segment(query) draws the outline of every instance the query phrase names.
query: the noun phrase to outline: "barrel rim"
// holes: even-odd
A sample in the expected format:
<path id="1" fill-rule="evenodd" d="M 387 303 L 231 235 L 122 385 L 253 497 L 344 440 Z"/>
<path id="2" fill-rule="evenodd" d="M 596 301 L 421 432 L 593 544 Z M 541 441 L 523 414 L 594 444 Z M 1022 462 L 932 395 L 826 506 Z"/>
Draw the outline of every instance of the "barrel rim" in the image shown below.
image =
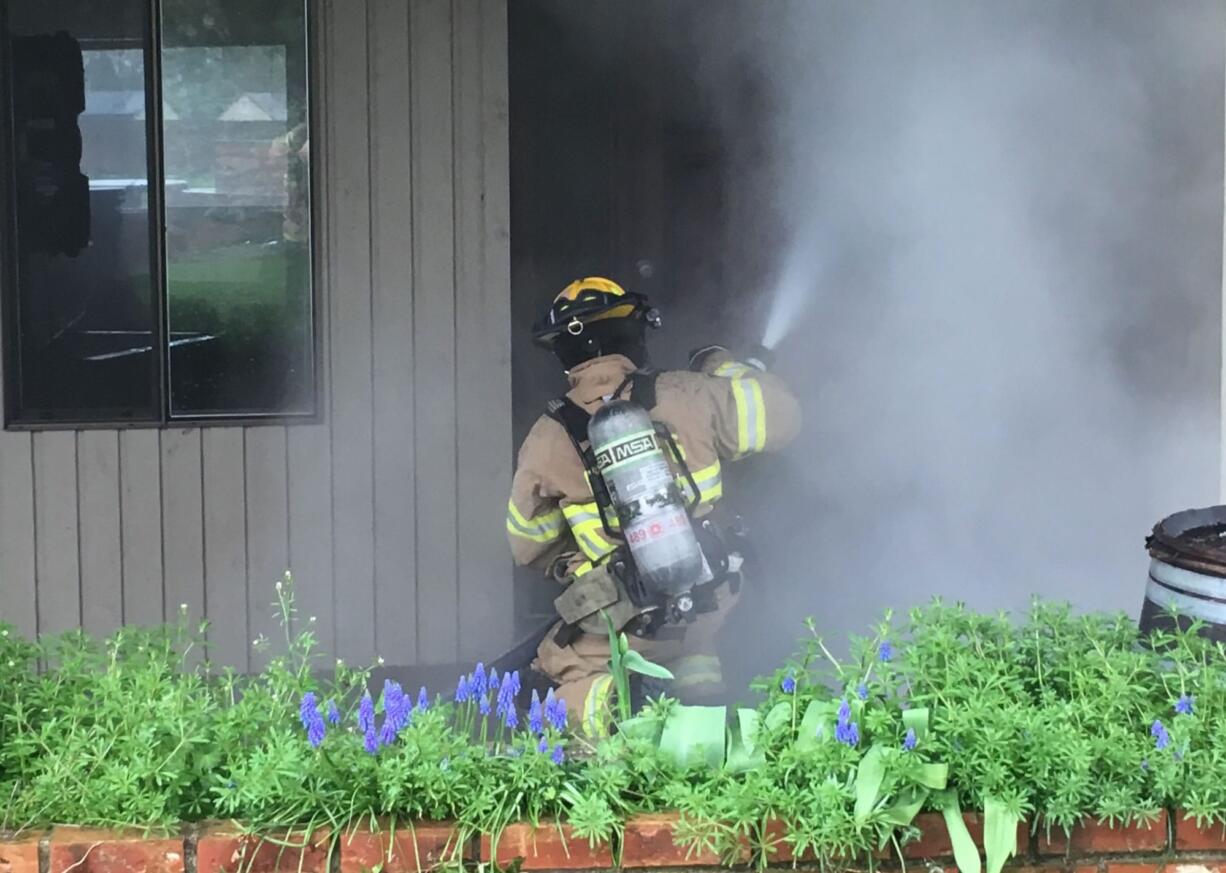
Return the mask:
<path id="1" fill-rule="evenodd" d="M 1194 572 L 1226 578 L 1226 554 L 1218 550 L 1200 546 L 1181 539 L 1182 535 L 1193 529 L 1215 525 L 1226 526 L 1226 504 L 1207 507 L 1188 509 L 1173 514 L 1159 521 L 1146 541 L 1147 550 L 1154 559 Z"/>

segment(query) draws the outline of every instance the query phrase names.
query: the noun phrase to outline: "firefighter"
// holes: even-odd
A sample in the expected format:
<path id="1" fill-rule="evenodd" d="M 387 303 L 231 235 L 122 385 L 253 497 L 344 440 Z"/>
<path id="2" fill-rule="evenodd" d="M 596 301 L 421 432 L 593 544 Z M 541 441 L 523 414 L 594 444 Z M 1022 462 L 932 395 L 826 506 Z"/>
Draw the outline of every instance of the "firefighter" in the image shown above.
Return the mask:
<path id="1" fill-rule="evenodd" d="M 605 614 L 630 637 L 632 647 L 674 673 L 668 692 L 685 703 L 717 699 L 725 691 L 715 637 L 738 598 L 744 549 L 738 547 L 739 520 L 721 510 L 724 465 L 751 454 L 775 451 L 792 441 L 800 426 L 799 406 L 788 388 L 758 362 L 737 361 L 723 346 L 707 346 L 691 354 L 689 371 L 654 371 L 647 360 L 646 328 L 660 326 L 659 314 L 642 295 L 631 293 L 606 278 L 579 279 L 563 289 L 534 330 L 534 343 L 551 351 L 563 365 L 571 388 L 533 426 L 519 451 L 506 524 L 515 563 L 538 568 L 563 586 L 555 602 L 560 618 L 541 640 L 531 667 L 557 685 L 573 723 L 594 737 L 608 730 L 615 684 L 608 672 L 609 650 Z M 693 614 L 685 620 L 661 625 L 626 593 L 624 547 L 602 519 L 583 458 L 588 417 L 613 398 L 630 399 L 647 409 L 652 419 L 665 425 L 673 439 L 679 489 L 692 506 L 696 530 L 703 530 L 703 554 L 725 571 L 695 593 Z"/>

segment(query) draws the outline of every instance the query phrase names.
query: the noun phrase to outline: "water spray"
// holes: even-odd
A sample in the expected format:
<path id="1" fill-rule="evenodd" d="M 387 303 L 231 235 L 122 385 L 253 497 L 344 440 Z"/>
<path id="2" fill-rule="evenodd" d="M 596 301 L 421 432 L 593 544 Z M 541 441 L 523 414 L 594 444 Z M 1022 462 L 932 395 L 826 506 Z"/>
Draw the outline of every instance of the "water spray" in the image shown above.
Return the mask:
<path id="1" fill-rule="evenodd" d="M 797 322 L 807 303 L 811 301 L 817 267 L 816 245 L 807 245 L 797 240 L 792 246 L 773 293 L 761 344 L 765 349 L 773 351 L 788 334 Z M 816 234 L 804 234 L 801 239 L 806 240 L 813 239 Z"/>

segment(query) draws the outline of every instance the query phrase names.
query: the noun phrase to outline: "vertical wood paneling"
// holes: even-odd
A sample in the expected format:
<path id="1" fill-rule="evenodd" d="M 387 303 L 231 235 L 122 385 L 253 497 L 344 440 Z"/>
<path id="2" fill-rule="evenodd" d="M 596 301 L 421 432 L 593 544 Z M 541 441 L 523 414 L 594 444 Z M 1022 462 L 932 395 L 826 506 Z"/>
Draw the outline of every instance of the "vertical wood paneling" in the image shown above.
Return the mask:
<path id="1" fill-rule="evenodd" d="M 272 641 L 281 641 L 285 635 L 278 614 L 279 609 L 276 587 L 289 567 L 287 452 L 285 428 L 281 427 L 252 428 L 245 432 L 245 463 L 247 562 L 247 610 L 249 617 L 249 632 L 254 639 L 262 635 Z M 261 669 L 267 664 L 269 652 L 252 652 L 250 665 L 253 670 Z M 282 650 L 279 642 L 275 650 Z"/>
<path id="2" fill-rule="evenodd" d="M 160 432 L 152 430 L 123 431 L 119 437 L 120 461 L 121 535 L 123 558 L 124 622 L 130 624 L 146 626 L 160 624 L 164 618 L 164 577 L 162 557 L 161 463 Z"/>
<path id="3" fill-rule="evenodd" d="M 76 461 L 76 438 L 73 432 L 61 431 L 34 434 L 34 457 L 36 556 L 39 591 L 39 633 L 56 633 L 81 626 Z"/>
<path id="4" fill-rule="evenodd" d="M 85 625 L 90 631 L 176 619 L 182 602 L 193 620 L 208 617 L 210 657 L 241 670 L 264 663 L 250 652 L 253 636 L 278 632 L 270 607 L 276 582 L 287 567 L 294 572 L 299 616 L 319 616 L 314 628 L 322 650 L 359 663 L 381 653 L 391 664 L 438 663 L 493 655 L 509 639 L 512 586 L 502 524 L 512 465 L 509 295 L 506 12 L 504 0 L 324 0 L 320 60 L 323 111 L 312 152 L 322 166 L 315 194 L 321 206 L 323 368 L 326 424 L 301 426 L 0 434 L 0 618 L 31 634 Z"/>
<path id="5" fill-rule="evenodd" d="M 414 428 L 412 193 L 410 166 L 412 127 L 409 111 L 410 28 L 409 5 L 400 0 L 372 0 L 370 45 L 372 50 L 371 109 L 373 124 L 371 150 L 372 208 L 374 257 L 372 264 L 373 391 L 375 570 L 375 632 L 379 653 L 391 663 L 414 663 L 417 649 L 415 555 L 415 451 Z"/>
<path id="6" fill-rule="evenodd" d="M 411 110 L 414 119 L 412 144 L 414 271 L 414 387 L 417 521 L 417 608 L 419 653 L 424 663 L 447 663 L 458 659 L 457 522 L 455 275 L 452 98 L 452 4 L 446 0 L 419 0 L 411 4 L 412 49 Z"/>
<path id="7" fill-rule="evenodd" d="M 320 650 L 327 653 L 337 653 L 334 619 L 332 561 L 332 517 L 331 438 L 327 426 L 291 427 L 288 434 L 289 470 L 289 553 L 299 618 L 305 620 L 314 615 L 317 619 L 313 627 Z"/>
<path id="8" fill-rule="evenodd" d="M 248 648 L 252 638 L 248 632 L 245 481 L 243 431 L 235 427 L 203 430 L 204 565 L 205 569 L 205 596 L 208 606 L 208 650 L 210 659 L 219 664 L 232 666 L 240 671 L 248 668 Z"/>
<path id="9" fill-rule="evenodd" d="M 26 637 L 33 638 L 38 629 L 38 587 L 37 583 L 34 496 L 34 465 L 31 435 L 22 433 L 0 433 L 0 621 L 11 624 Z"/>
<path id="10" fill-rule="evenodd" d="M 343 657 L 364 662 L 374 657 L 374 480 L 372 423 L 371 226 L 369 79 L 368 27 L 370 22 L 367 0 L 351 0 L 330 14 L 328 47 L 329 107 L 330 250 L 335 279 L 330 290 L 332 473 L 333 489 L 334 577 L 339 587 L 334 598 L 338 651 Z"/>
<path id="11" fill-rule="evenodd" d="M 460 653 L 466 660 L 492 657 L 510 642 L 512 603 L 504 529 L 505 509 L 501 497 L 510 491 L 511 395 L 509 262 L 501 257 L 505 249 L 491 239 L 501 233 L 503 246 L 507 238 L 505 219 L 491 218 L 491 213 L 508 207 L 505 138 L 501 140 L 503 161 L 486 161 L 491 143 L 498 144 L 496 130 L 506 119 L 505 3 L 483 2 L 456 5 L 455 64 L 456 308 L 464 316 L 456 319 L 458 349 L 480 351 L 460 355 L 457 360 L 457 512 L 463 544 L 458 562 Z"/>
<path id="12" fill-rule="evenodd" d="M 201 432 L 197 430 L 167 430 L 161 436 L 162 487 L 162 519 L 164 543 L 165 603 L 167 620 L 176 620 L 181 605 L 187 605 L 187 614 L 194 625 L 205 616 L 204 587 L 203 498 Z"/>
<path id="13" fill-rule="evenodd" d="M 119 436 L 116 432 L 84 431 L 77 437 L 79 519 L 80 533 L 82 627 L 92 635 L 106 635 L 123 624 L 123 565 L 120 544 Z"/>

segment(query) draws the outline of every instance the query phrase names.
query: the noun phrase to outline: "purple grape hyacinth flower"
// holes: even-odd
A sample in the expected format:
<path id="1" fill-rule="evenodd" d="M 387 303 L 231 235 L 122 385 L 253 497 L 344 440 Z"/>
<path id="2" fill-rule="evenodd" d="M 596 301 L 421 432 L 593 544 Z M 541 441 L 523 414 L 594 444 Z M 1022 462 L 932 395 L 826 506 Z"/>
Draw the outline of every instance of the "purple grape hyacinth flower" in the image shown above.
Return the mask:
<path id="1" fill-rule="evenodd" d="M 892 645 L 889 641 L 883 641 L 879 647 L 878 656 L 880 661 L 884 663 L 890 662 L 894 656 L 894 649 Z"/>
<path id="2" fill-rule="evenodd" d="M 562 745 L 558 744 L 554 749 L 550 759 L 554 764 L 559 766 L 562 765 L 565 759 L 565 753 Z"/>
<path id="3" fill-rule="evenodd" d="M 796 689 L 796 680 L 792 672 L 790 670 L 781 682 L 781 688 L 782 692 L 789 695 L 794 693 Z"/>
<path id="4" fill-rule="evenodd" d="M 467 676 L 461 675 L 458 681 L 454 699 L 457 704 L 468 702 L 471 698 L 471 689 Z"/>
<path id="5" fill-rule="evenodd" d="M 533 690 L 531 702 L 529 710 L 528 719 L 529 729 L 535 734 L 539 734 L 543 732 L 544 728 L 544 716 L 542 704 L 536 690 Z"/>
<path id="6" fill-rule="evenodd" d="M 858 724 L 854 722 L 845 724 L 841 724 L 836 727 L 836 739 L 840 742 L 850 747 L 854 747 L 858 745 L 860 737 Z"/>
<path id="7" fill-rule="evenodd" d="M 358 718 L 359 729 L 365 734 L 373 735 L 375 728 L 375 706 L 371 696 L 368 691 L 363 697 L 359 707 Z"/>
<path id="8" fill-rule="evenodd" d="M 858 745 L 860 739 L 858 724 L 850 721 L 851 712 L 849 703 L 844 699 L 840 704 L 835 735 L 837 741 L 851 747 Z"/>
<path id="9" fill-rule="evenodd" d="M 300 720 L 307 733 L 308 741 L 313 748 L 318 748 L 322 743 L 326 735 L 326 727 L 323 718 L 316 705 L 316 695 L 312 692 L 308 692 L 303 695 L 300 705 Z"/>
<path id="10" fill-rule="evenodd" d="M 341 716 L 339 711 L 335 702 L 330 700 L 327 705 L 327 721 L 334 726 L 340 724 L 341 720 Z"/>
<path id="11" fill-rule="evenodd" d="M 914 729 L 908 729 L 904 739 L 903 748 L 907 751 L 911 751 L 916 748 L 918 740 Z"/>
<path id="12" fill-rule="evenodd" d="M 565 730 L 567 723 L 567 709 L 564 699 L 554 696 L 554 692 L 551 688 L 547 694 L 544 709 L 545 718 L 553 729 L 559 731 Z"/>
<path id="13" fill-rule="evenodd" d="M 861 701 L 866 701 L 869 696 L 869 691 L 867 685 L 862 683 L 857 686 L 857 695 Z"/>
<path id="14" fill-rule="evenodd" d="M 364 748 L 367 753 L 373 755 L 377 753 L 379 746 L 378 738 L 373 728 L 364 732 Z"/>
<path id="15" fill-rule="evenodd" d="M 474 696 L 483 693 L 486 688 L 487 677 L 484 666 L 482 662 L 477 662 L 473 673 L 470 677 L 470 685 Z"/>
<path id="16" fill-rule="evenodd" d="M 492 668 L 491 667 L 486 685 L 486 691 L 491 694 L 500 689 L 500 681 L 496 669 Z"/>
<path id="17" fill-rule="evenodd" d="M 547 753 L 549 750 L 549 743 L 545 737 L 541 737 L 539 742 L 537 748 L 538 753 L 543 754 Z"/>
<path id="18" fill-rule="evenodd" d="M 395 720 L 386 716 L 378 737 L 379 743 L 384 746 L 389 746 L 393 744 L 397 738 L 398 732 Z"/>
<path id="19" fill-rule="evenodd" d="M 1170 737 L 1167 730 L 1160 720 L 1155 720 L 1151 728 L 1150 734 L 1155 738 L 1155 745 L 1158 750 L 1164 750 L 1170 745 Z"/>
<path id="20" fill-rule="evenodd" d="M 491 708 L 488 696 L 482 693 L 479 700 L 479 711 L 482 716 L 488 716 Z"/>
<path id="21" fill-rule="evenodd" d="M 303 728 L 308 729 L 313 721 L 318 715 L 317 709 L 316 696 L 313 692 L 306 692 L 301 699 L 299 715 Z"/>
<path id="22" fill-rule="evenodd" d="M 1192 715 L 1194 712 L 1194 698 L 1184 694 L 1176 702 L 1174 708 L 1176 713 L 1182 715 Z"/>
<path id="23" fill-rule="evenodd" d="M 427 710 L 429 706 L 429 698 L 427 690 L 425 686 L 421 686 L 417 700 L 417 709 L 419 712 L 423 712 Z"/>
<path id="24" fill-rule="evenodd" d="M 518 715 L 515 707 L 512 703 L 504 711 L 503 715 L 504 725 L 510 730 L 515 730 L 518 726 Z"/>

